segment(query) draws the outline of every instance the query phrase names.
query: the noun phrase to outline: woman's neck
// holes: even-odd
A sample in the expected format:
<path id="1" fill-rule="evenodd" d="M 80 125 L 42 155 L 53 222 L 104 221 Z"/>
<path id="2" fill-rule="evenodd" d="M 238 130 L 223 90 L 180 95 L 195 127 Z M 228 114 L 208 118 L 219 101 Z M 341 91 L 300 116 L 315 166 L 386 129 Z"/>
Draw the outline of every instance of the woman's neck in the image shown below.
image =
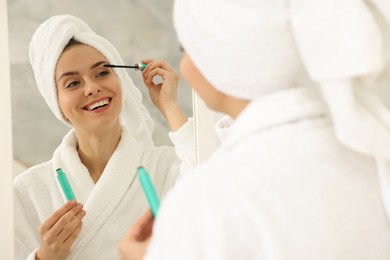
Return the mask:
<path id="1" fill-rule="evenodd" d="M 121 128 L 119 124 L 117 126 L 107 127 L 98 131 L 76 131 L 78 139 L 78 152 L 81 162 L 85 165 L 88 170 L 91 177 L 95 183 L 97 182 L 104 170 L 106 166 L 117 146 L 120 140 L 121 136 Z"/>

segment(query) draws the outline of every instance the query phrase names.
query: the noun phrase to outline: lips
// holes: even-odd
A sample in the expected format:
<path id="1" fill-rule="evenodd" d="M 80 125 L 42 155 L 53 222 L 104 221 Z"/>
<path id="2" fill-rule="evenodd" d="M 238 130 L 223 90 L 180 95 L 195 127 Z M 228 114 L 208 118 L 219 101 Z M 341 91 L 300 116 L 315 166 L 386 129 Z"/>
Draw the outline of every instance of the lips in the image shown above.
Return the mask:
<path id="1" fill-rule="evenodd" d="M 85 106 L 84 105 L 83 109 L 89 111 L 93 111 L 106 106 L 110 103 L 112 98 L 106 97 L 99 99 L 93 101 L 89 103 Z"/>

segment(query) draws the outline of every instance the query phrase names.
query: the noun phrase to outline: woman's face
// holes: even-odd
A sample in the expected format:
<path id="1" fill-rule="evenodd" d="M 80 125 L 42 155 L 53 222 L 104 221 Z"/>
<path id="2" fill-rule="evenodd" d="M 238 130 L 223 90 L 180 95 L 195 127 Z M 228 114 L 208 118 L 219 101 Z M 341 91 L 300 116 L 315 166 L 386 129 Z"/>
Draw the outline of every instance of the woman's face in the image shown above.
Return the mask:
<path id="1" fill-rule="evenodd" d="M 97 50 L 89 46 L 78 44 L 65 49 L 58 61 L 56 68 L 55 77 L 57 88 L 59 104 L 64 117 L 76 128 L 92 131 L 114 124 L 119 124 L 119 117 L 122 107 L 122 101 L 120 83 L 114 72 L 109 68 L 102 66 L 108 63 L 107 59 Z"/>
<path id="2" fill-rule="evenodd" d="M 226 95 L 220 92 L 213 87 L 204 77 L 198 69 L 193 63 L 191 59 L 186 52 L 185 52 L 180 64 L 180 69 L 183 76 L 184 76 L 191 86 L 203 100 L 209 108 L 220 112 L 224 112 L 223 106 L 223 102 Z"/>

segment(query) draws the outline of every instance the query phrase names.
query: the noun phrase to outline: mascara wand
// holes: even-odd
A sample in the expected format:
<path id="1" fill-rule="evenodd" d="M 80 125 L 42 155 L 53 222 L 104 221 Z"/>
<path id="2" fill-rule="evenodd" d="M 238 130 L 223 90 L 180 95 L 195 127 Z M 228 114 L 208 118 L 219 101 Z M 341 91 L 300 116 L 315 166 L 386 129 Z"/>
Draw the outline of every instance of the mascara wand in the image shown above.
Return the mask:
<path id="1" fill-rule="evenodd" d="M 146 68 L 146 64 L 140 64 L 136 63 L 135 65 L 120 65 L 106 64 L 102 65 L 105 67 L 118 68 L 133 68 L 133 69 L 142 71 Z"/>

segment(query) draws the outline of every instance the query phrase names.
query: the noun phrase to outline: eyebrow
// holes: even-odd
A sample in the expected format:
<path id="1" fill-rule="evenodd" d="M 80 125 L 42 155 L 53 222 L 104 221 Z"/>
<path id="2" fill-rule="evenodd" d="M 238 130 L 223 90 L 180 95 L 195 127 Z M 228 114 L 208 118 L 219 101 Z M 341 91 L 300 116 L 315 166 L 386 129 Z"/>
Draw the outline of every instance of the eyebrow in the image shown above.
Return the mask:
<path id="1" fill-rule="evenodd" d="M 79 73 L 75 71 L 69 71 L 71 72 L 66 72 L 61 75 L 58 80 L 59 82 L 61 78 L 65 76 L 75 75 Z M 96 63 L 91 66 L 90 69 L 93 69 L 101 65 L 102 64 L 108 64 L 108 62 L 106 61 L 100 61 Z"/>

